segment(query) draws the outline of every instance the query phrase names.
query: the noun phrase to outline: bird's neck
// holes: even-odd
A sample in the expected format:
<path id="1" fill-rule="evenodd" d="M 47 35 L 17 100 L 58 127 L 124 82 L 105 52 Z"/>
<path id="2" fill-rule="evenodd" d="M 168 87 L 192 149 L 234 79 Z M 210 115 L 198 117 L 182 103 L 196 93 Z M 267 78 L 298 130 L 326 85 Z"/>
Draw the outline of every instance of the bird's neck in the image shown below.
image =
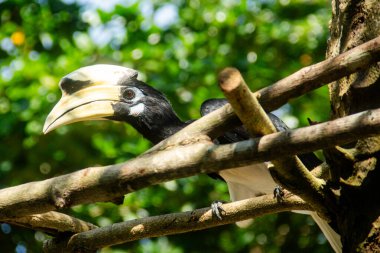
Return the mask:
<path id="1" fill-rule="evenodd" d="M 178 124 L 168 125 L 163 128 L 157 127 L 153 127 L 149 129 L 145 128 L 140 129 L 142 130 L 137 129 L 144 137 L 154 144 L 156 144 L 174 134 L 180 130 L 184 127 L 184 123 L 180 122 L 183 124 Z"/>
<path id="2" fill-rule="evenodd" d="M 133 127 L 141 134 L 147 139 L 154 144 L 156 144 L 174 134 L 183 128 L 187 125 L 186 123 L 181 121 L 174 112 L 172 113 L 168 113 L 157 115 L 157 117 L 147 117 L 149 118 L 144 117 L 139 119 L 139 120 L 132 123 Z"/>

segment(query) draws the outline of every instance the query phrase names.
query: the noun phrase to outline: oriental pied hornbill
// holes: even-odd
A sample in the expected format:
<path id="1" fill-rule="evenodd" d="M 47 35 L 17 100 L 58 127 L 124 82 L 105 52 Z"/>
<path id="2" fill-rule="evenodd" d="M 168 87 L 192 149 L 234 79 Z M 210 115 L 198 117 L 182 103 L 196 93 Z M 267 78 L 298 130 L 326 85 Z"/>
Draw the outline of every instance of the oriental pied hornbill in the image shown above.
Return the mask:
<path id="1" fill-rule="evenodd" d="M 62 78 L 59 85 L 63 93 L 62 97 L 47 117 L 44 127 L 43 132 L 47 133 L 60 126 L 80 121 L 91 120 L 102 120 L 107 119 L 125 122 L 129 123 L 147 139 L 155 144 L 170 136 L 189 124 L 189 122 L 182 122 L 175 113 L 170 103 L 164 95 L 143 82 L 137 79 L 138 72 L 132 69 L 111 65 L 94 65 L 78 69 Z M 266 163 L 257 163 L 250 166 L 236 168 L 220 171 L 219 175 L 227 182 L 231 200 L 235 201 L 273 192 L 276 184 L 270 174 Z M 341 252 L 340 236 L 332 229 L 326 221 L 322 219 L 314 212 L 304 212 L 310 214 L 319 226 L 336 252 Z M 248 134 L 242 126 L 236 128 L 220 137 L 215 141 L 222 144 L 235 142 L 248 139 Z M 201 109 L 202 116 L 214 110 L 227 103 L 225 99 L 210 99 L 203 103 Z M 307 167 L 311 168 L 319 164 L 319 160 L 312 154 L 300 155 L 300 158 Z M 279 132 L 288 129 L 286 125 L 274 115 L 268 114 Z"/>

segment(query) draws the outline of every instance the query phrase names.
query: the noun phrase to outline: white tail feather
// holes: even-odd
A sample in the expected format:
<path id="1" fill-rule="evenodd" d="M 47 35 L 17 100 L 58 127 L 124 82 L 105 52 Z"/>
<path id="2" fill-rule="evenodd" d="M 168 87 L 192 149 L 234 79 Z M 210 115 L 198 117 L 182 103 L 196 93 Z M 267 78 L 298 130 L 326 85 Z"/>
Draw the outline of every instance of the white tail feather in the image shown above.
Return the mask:
<path id="1" fill-rule="evenodd" d="M 259 163 L 249 166 L 226 170 L 221 171 L 220 174 L 227 183 L 230 195 L 232 201 L 240 200 L 250 198 L 264 194 L 272 194 L 276 184 L 270 174 L 266 163 Z M 298 210 L 294 212 L 312 215 L 312 217 L 320 228 L 332 247 L 336 253 L 342 253 L 342 244 L 340 239 L 340 235 L 335 232 L 326 221 L 321 218 L 314 212 Z M 247 227 L 252 221 L 252 219 L 241 221 L 236 224 L 241 227 Z"/>
<path id="2" fill-rule="evenodd" d="M 229 182 L 227 181 L 228 188 L 230 196 L 231 201 L 233 201 L 245 199 L 252 197 L 250 196 L 255 196 L 254 193 L 249 190 L 246 186 L 232 182 Z M 253 219 L 247 219 L 249 220 L 245 220 L 237 222 L 236 223 L 239 227 L 244 228 L 248 227 L 253 221 Z"/>
<path id="3" fill-rule="evenodd" d="M 315 212 L 311 212 L 310 214 L 319 227 L 322 231 L 326 238 L 329 242 L 331 246 L 334 250 L 337 253 L 341 253 L 342 251 L 342 247 L 341 238 L 339 234 L 335 232 L 329 224 L 325 220 L 318 216 L 319 215 Z"/>

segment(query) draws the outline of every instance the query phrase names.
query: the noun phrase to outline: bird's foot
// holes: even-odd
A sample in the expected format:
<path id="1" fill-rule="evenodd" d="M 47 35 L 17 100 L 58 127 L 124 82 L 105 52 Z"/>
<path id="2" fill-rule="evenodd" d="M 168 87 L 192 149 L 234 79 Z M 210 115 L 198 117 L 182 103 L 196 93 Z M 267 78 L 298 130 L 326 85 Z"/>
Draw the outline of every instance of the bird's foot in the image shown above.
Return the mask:
<path id="1" fill-rule="evenodd" d="M 282 202 L 284 200 L 283 198 L 285 193 L 284 192 L 282 187 L 278 185 L 274 188 L 273 195 L 274 193 L 274 198 L 276 198 L 278 202 Z"/>
<path id="2" fill-rule="evenodd" d="M 222 220 L 222 215 L 227 212 L 222 208 L 222 204 L 226 202 L 220 201 L 214 201 L 213 203 L 212 201 L 211 208 L 212 214 L 216 216 L 219 220 Z"/>

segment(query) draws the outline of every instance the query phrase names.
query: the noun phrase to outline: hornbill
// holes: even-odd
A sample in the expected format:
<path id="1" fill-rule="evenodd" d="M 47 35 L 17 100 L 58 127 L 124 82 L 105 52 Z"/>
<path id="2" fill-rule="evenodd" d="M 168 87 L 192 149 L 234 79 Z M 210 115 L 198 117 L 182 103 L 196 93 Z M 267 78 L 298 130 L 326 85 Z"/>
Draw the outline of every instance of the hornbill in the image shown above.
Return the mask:
<path id="1" fill-rule="evenodd" d="M 154 144 L 156 144 L 180 130 L 191 122 L 182 122 L 176 114 L 167 98 L 160 92 L 141 81 L 137 79 L 138 71 L 120 66 L 100 64 L 81 68 L 63 77 L 59 84 L 63 96 L 47 117 L 43 130 L 45 134 L 60 126 L 80 121 L 91 120 L 101 120 L 105 119 L 126 122 L 130 124 L 147 139 Z M 271 194 L 275 188 L 276 184 L 269 172 L 267 163 L 257 163 L 252 165 L 220 171 L 218 175 L 226 181 L 232 201 L 244 199 L 265 194 Z M 304 212 L 310 214 L 319 226 L 336 252 L 341 252 L 340 236 L 332 229 L 326 221 L 322 219 L 314 212 Z M 226 133 L 214 141 L 220 143 L 230 143 L 244 140 L 250 138 L 242 125 Z M 205 115 L 228 102 L 223 99 L 210 99 L 203 103 L 201 109 L 201 114 Z M 312 154 L 300 155 L 300 159 L 310 168 L 319 164 L 319 160 Z M 289 128 L 273 114 L 268 115 L 276 127 L 278 131 L 283 131 Z"/>

